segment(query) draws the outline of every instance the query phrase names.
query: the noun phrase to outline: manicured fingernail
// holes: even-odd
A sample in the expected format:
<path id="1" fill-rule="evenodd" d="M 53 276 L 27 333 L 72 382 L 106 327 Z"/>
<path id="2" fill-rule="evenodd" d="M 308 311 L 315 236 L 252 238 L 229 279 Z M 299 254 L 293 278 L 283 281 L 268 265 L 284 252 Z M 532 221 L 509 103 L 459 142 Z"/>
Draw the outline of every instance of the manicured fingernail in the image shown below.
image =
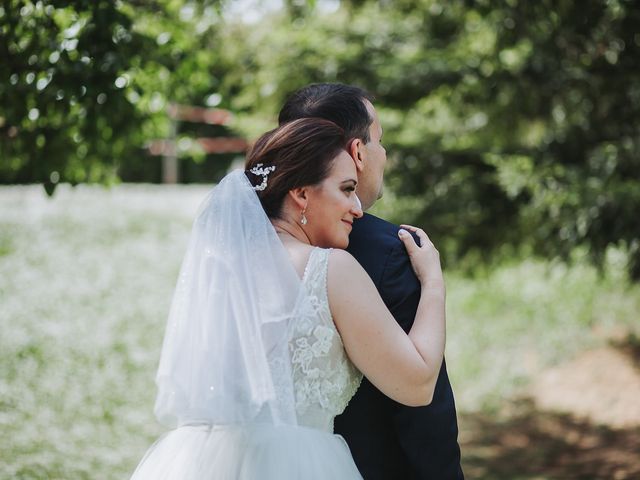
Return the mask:
<path id="1" fill-rule="evenodd" d="M 400 229 L 398 233 L 400 236 L 404 236 L 407 235 L 408 232 L 406 230 L 402 229 Z"/>

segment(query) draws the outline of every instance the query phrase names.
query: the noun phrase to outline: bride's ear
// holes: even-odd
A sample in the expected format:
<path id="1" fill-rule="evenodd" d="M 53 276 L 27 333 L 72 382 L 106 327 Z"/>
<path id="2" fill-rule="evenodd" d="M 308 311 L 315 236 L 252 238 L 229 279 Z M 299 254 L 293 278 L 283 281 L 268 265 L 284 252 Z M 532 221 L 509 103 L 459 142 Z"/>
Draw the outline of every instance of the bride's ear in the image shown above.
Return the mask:
<path id="1" fill-rule="evenodd" d="M 288 195 L 296 206 L 301 210 L 305 210 L 307 206 L 308 200 L 308 187 L 299 187 L 289 191 Z"/>

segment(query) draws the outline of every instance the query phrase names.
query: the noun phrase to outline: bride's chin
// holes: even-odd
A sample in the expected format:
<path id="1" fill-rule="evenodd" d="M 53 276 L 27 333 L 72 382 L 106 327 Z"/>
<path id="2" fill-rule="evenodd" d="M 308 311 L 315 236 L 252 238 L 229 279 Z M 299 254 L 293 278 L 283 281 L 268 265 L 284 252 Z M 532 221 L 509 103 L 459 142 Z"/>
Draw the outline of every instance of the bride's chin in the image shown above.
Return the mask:
<path id="1" fill-rule="evenodd" d="M 319 241 L 315 243 L 312 242 L 312 245 L 323 248 L 327 248 L 346 249 L 349 243 L 349 238 L 347 234 L 343 236 L 330 236 L 324 239 L 324 241 Z"/>
<path id="2" fill-rule="evenodd" d="M 336 245 L 331 248 L 347 249 L 349 242 L 349 240 L 348 235 L 347 237 L 336 242 Z"/>

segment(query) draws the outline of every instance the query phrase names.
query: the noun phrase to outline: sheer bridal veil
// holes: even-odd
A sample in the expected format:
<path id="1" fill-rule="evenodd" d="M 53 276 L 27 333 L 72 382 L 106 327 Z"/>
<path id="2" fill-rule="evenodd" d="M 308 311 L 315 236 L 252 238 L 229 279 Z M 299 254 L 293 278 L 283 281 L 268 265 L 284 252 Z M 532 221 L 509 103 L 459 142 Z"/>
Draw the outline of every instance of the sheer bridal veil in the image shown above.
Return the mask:
<path id="1" fill-rule="evenodd" d="M 288 347 L 288 324 L 302 292 L 301 281 L 273 227 L 261 206 L 257 195 L 243 171 L 236 171 L 226 176 L 208 195 L 199 210 L 181 268 L 170 311 L 156 381 L 158 389 L 155 412 L 160 422 L 171 427 L 193 423 L 230 424 L 253 422 L 296 424 L 294 397 Z"/>

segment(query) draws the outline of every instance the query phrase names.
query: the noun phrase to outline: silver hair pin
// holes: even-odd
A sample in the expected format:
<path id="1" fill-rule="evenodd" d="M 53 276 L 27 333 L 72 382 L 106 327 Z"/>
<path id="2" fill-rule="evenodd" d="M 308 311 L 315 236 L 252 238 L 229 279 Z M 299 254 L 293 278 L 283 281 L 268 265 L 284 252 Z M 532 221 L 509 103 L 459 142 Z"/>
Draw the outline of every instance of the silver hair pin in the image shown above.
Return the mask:
<path id="1" fill-rule="evenodd" d="M 263 191 L 267 186 L 268 175 L 276 169 L 276 166 L 272 166 L 264 167 L 262 163 L 258 163 L 258 164 L 248 171 L 257 176 L 263 176 L 262 181 L 260 185 L 253 186 L 253 189 L 257 191 Z"/>

